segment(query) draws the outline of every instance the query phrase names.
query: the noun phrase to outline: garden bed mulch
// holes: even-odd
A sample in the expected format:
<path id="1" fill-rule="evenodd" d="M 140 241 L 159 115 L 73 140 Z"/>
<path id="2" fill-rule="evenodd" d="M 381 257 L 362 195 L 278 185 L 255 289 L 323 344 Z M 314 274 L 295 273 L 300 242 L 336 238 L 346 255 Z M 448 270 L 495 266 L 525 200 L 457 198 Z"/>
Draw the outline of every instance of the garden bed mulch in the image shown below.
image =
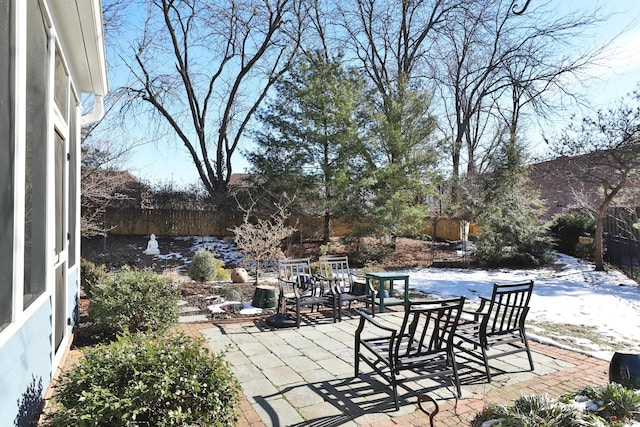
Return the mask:
<path id="1" fill-rule="evenodd" d="M 240 295 L 241 302 L 252 302 L 256 286 L 253 282 L 240 283 L 222 282 L 201 283 L 190 281 L 186 275 L 186 263 L 193 255 L 194 244 L 198 241 L 197 237 L 187 239 L 183 238 L 157 237 L 162 253 L 175 253 L 181 256 L 176 258 L 165 260 L 143 254 L 148 239 L 144 236 L 129 236 L 113 235 L 105 238 L 99 237 L 82 240 L 82 257 L 98 265 L 105 265 L 107 270 L 116 270 L 126 264 L 140 269 L 149 267 L 158 273 L 169 275 L 172 280 L 180 283 L 181 299 L 187 302 L 188 307 L 197 307 L 200 311 L 193 311 L 185 315 L 205 315 L 213 322 L 226 322 L 256 320 L 270 316 L 276 310 L 264 310 L 262 314 L 248 316 L 240 313 L 237 306 L 227 306 L 223 313 L 212 314 L 208 307 L 219 302 L 212 298 L 225 292 L 224 288 L 237 290 Z M 433 244 L 427 241 L 403 238 L 398 238 L 394 252 L 388 255 L 378 266 L 387 269 L 395 269 L 417 267 L 424 267 L 434 264 L 452 266 L 462 266 L 467 262 L 458 256 L 453 245 L 443 242 Z M 97 344 L 103 338 L 92 335 L 88 314 L 89 299 L 81 297 L 80 314 L 73 346 L 80 347 Z M 320 253 L 320 242 L 306 242 L 302 244 L 290 245 L 286 250 L 286 256 L 291 257 L 309 257 L 316 260 Z M 333 252 L 343 250 L 338 239 L 333 239 L 332 244 Z M 233 268 L 237 265 L 229 264 L 225 268 Z"/>

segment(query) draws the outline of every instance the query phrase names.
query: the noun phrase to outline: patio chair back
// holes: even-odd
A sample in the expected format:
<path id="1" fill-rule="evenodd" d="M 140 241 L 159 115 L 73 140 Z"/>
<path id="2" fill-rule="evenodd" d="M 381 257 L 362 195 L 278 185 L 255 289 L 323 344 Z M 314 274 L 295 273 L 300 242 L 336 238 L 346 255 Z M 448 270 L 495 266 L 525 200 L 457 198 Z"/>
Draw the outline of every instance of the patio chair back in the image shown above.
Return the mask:
<path id="1" fill-rule="evenodd" d="M 278 279 L 290 282 L 294 282 L 304 284 L 310 281 L 311 271 L 310 258 L 301 258 L 297 259 L 282 259 L 278 261 Z"/>
<path id="2" fill-rule="evenodd" d="M 295 313 L 295 323 L 299 328 L 301 320 L 301 310 L 306 307 L 310 307 L 312 311 L 316 308 L 329 305 L 331 298 L 328 291 L 326 293 L 323 282 L 315 279 L 311 273 L 311 263 L 309 258 L 301 258 L 297 259 L 283 259 L 278 261 L 278 278 L 279 288 L 278 305 L 282 314 L 289 312 Z M 334 322 L 336 318 L 336 310 L 333 306 L 332 311 Z"/>
<path id="3" fill-rule="evenodd" d="M 458 397 L 462 396 L 453 346 L 453 340 L 465 299 L 463 296 L 455 299 L 424 301 L 410 301 L 405 308 L 402 324 L 399 329 L 393 325 L 363 313 L 355 335 L 355 377 L 359 376 L 359 365 L 362 361 L 391 384 L 396 411 L 399 408 L 397 386 L 402 380 L 397 376 L 403 371 L 412 371 L 411 380 L 423 378 L 451 378 L 456 388 Z M 365 328 L 376 330 L 363 334 Z M 380 318 L 386 318 L 384 314 Z"/>
<path id="4" fill-rule="evenodd" d="M 406 306 L 404 319 L 395 343 L 395 363 L 397 367 L 418 362 L 422 358 L 438 353 L 445 352 L 450 350 L 455 331 L 460 317 L 464 298 L 457 298 L 452 300 L 419 302 L 410 300 L 407 308 Z"/>
<path id="5" fill-rule="evenodd" d="M 367 306 L 371 306 L 372 314 L 374 310 L 374 292 L 372 287 L 371 289 L 363 276 L 360 280 L 354 280 L 355 274 L 349 267 L 347 256 L 321 256 L 318 261 L 319 273 L 317 278 L 325 284 L 325 288 L 330 290 L 332 296 L 335 300 L 337 320 L 342 320 L 343 305 L 348 305 L 351 309 L 351 304 L 355 301 L 364 302 Z"/>
<path id="6" fill-rule="evenodd" d="M 319 275 L 324 278 L 330 279 L 342 292 L 352 292 L 353 281 L 351 272 L 349 268 L 348 260 L 348 256 L 321 256 L 318 261 L 319 271 Z"/>
<path id="7" fill-rule="evenodd" d="M 533 361 L 525 331 L 525 323 L 529 308 L 529 304 L 533 288 L 533 280 L 524 283 L 510 284 L 494 284 L 491 299 L 480 297 L 480 305 L 477 311 L 464 312 L 473 315 L 472 319 L 463 319 L 457 331 L 455 345 L 456 349 L 482 362 L 484 366 L 487 379 L 490 383 L 491 379 L 489 359 L 506 356 L 520 352 L 526 352 L 531 370 L 534 370 Z M 494 348 L 496 352 L 488 353 L 490 348 Z"/>
<path id="8" fill-rule="evenodd" d="M 481 329 L 485 331 L 484 334 L 483 344 L 486 348 L 488 336 L 506 334 L 519 331 L 524 328 L 524 324 L 529 310 L 529 304 L 533 287 L 533 281 L 515 284 L 495 284 L 493 288 L 493 293 L 489 302 L 488 315 L 483 318 Z"/>

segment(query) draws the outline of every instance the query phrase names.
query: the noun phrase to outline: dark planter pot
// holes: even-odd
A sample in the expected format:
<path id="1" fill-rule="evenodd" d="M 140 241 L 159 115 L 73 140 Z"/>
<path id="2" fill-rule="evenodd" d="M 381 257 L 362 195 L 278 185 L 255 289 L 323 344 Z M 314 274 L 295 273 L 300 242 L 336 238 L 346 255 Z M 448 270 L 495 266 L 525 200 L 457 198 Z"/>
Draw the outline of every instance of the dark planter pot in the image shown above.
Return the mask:
<path id="1" fill-rule="evenodd" d="M 365 283 L 355 282 L 354 282 L 352 286 L 352 293 L 355 295 L 365 295 L 367 290 L 367 286 Z"/>
<path id="2" fill-rule="evenodd" d="M 272 309 L 276 307 L 276 303 L 275 288 L 271 286 L 257 286 L 254 292 L 254 296 L 252 302 L 252 306 L 260 308 Z"/>
<path id="3" fill-rule="evenodd" d="M 609 381 L 617 383 L 629 389 L 640 389 L 640 354 L 632 354 L 615 352 L 611 360 L 609 367 Z"/>

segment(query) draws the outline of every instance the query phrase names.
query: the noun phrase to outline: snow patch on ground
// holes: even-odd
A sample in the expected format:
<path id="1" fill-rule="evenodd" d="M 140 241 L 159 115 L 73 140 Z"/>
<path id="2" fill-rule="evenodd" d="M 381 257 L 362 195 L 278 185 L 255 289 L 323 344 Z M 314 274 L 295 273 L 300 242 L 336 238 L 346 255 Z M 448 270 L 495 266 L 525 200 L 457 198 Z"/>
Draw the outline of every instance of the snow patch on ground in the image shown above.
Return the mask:
<path id="1" fill-rule="evenodd" d="M 262 313 L 263 309 L 252 306 L 251 302 L 229 301 L 225 301 L 225 302 L 208 306 L 209 311 L 213 314 L 218 314 L 227 312 L 223 308 L 224 306 L 233 305 L 241 305 L 242 307 L 239 312 L 239 314 L 248 316 L 253 315 L 257 315 Z"/>

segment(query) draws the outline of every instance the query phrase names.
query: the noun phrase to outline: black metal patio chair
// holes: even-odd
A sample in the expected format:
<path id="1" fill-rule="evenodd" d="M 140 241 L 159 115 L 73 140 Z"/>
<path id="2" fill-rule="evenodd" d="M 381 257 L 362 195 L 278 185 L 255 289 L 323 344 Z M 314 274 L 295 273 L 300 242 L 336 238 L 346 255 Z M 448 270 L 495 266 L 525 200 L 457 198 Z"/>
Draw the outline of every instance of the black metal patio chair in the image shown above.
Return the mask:
<path id="1" fill-rule="evenodd" d="M 309 257 L 300 259 L 283 259 L 278 262 L 278 281 L 279 287 L 278 306 L 282 314 L 286 315 L 289 311 L 295 313 L 295 326 L 299 327 L 301 320 L 301 309 L 308 306 L 313 312 L 314 306 L 317 310 L 320 306 L 327 306 L 332 305 L 334 323 L 336 320 L 336 308 L 330 293 L 325 289 L 323 281 L 315 279 L 311 273 L 311 266 Z"/>
<path id="2" fill-rule="evenodd" d="M 484 364 L 487 380 L 491 382 L 489 359 L 526 351 L 529 360 L 530 370 L 535 370 L 525 331 L 525 322 L 529 309 L 529 304 L 533 288 L 533 280 L 524 283 L 510 284 L 494 284 L 492 296 L 490 299 L 482 297 L 478 311 L 466 311 L 462 313 L 473 316 L 469 318 L 462 318 L 456 332 L 455 345 L 456 350 L 463 352 L 480 361 Z M 502 344 L 506 345 L 506 350 L 490 355 L 486 352 L 490 349 Z"/>
<path id="3" fill-rule="evenodd" d="M 399 409 L 397 386 L 402 379 L 397 376 L 403 371 L 413 371 L 412 379 L 442 377 L 450 376 L 460 398 L 461 392 L 453 346 L 453 339 L 462 310 L 465 297 L 451 299 L 428 301 L 409 301 L 405 309 L 402 325 L 398 327 L 385 321 L 392 313 L 381 314 L 375 319 L 363 312 L 355 336 L 355 377 L 359 377 L 359 365 L 362 360 L 377 373 L 389 382 L 392 387 L 396 411 Z M 375 327 L 363 337 L 364 328 Z"/>
<path id="4" fill-rule="evenodd" d="M 342 309 L 345 304 L 350 308 L 353 301 L 358 301 L 365 302 L 366 306 L 371 308 L 372 315 L 374 315 L 374 297 L 375 293 L 373 287 L 366 281 L 364 276 L 357 276 L 349 267 L 347 256 L 321 256 L 318 262 L 319 272 L 317 279 L 325 282 L 325 288 L 330 289 L 331 296 L 334 300 L 334 305 L 337 306 L 337 320 L 342 321 Z"/>

